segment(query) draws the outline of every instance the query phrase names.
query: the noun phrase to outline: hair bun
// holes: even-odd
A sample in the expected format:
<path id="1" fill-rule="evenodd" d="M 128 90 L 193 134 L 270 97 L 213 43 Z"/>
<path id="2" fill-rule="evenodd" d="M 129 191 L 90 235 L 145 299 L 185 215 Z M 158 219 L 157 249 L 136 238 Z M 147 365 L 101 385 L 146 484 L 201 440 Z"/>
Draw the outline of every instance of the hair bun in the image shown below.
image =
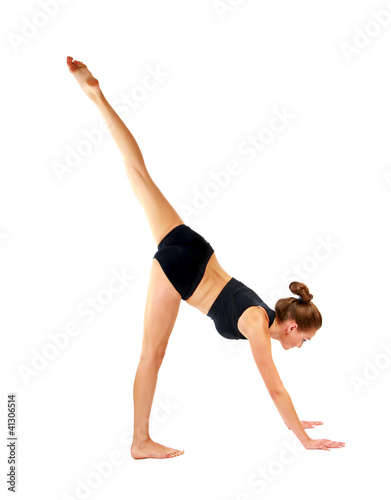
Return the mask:
<path id="1" fill-rule="evenodd" d="M 308 303 L 312 300 L 313 296 L 312 294 L 308 294 L 307 296 L 303 295 L 300 295 L 300 298 L 303 302 Z"/>
<path id="2" fill-rule="evenodd" d="M 307 286 L 303 283 L 295 281 L 290 283 L 289 288 L 292 293 L 299 296 L 301 300 L 305 303 L 309 303 L 313 298 L 313 295 L 309 293 L 309 290 Z"/>

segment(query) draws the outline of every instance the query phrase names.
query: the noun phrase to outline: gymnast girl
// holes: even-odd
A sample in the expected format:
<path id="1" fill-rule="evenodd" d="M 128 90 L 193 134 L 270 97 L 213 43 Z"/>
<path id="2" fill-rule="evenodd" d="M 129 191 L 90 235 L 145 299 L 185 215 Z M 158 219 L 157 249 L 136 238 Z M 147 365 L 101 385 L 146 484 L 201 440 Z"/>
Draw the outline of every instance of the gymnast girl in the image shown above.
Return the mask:
<path id="1" fill-rule="evenodd" d="M 312 339 L 322 324 L 322 316 L 312 300 L 313 296 L 304 283 L 292 282 L 289 287 L 292 293 L 298 296 L 279 299 L 272 310 L 252 289 L 228 274 L 220 265 L 211 244 L 184 222 L 151 178 L 136 140 L 106 99 L 100 88 L 99 82 L 82 62 L 66 57 L 69 70 L 85 93 L 95 104 L 105 120 L 111 135 L 121 152 L 129 181 L 135 195 L 144 209 L 157 249 L 153 257 L 144 316 L 142 348 L 133 388 L 134 416 L 134 428 L 131 455 L 134 459 L 157 458 L 171 458 L 183 454 L 184 450 L 167 447 L 152 440 L 149 434 L 149 419 L 159 370 L 163 360 L 170 335 L 173 329 L 182 299 L 212 319 L 219 334 L 228 339 L 241 339 L 249 341 L 253 357 L 269 393 L 284 422 L 293 432 L 305 448 L 325 450 L 344 447 L 345 443 L 322 439 L 311 439 L 304 430 L 323 423 L 319 421 L 300 421 L 288 393 L 281 380 L 271 355 L 271 339 L 277 339 L 285 350 L 301 346 Z"/>

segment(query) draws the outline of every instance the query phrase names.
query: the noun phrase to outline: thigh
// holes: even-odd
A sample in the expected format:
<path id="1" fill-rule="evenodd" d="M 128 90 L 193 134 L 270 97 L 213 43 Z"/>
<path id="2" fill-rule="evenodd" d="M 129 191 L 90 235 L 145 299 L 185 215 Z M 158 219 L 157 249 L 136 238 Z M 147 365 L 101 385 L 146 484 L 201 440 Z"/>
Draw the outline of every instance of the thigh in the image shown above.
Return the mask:
<path id="1" fill-rule="evenodd" d="M 146 169 L 133 167 L 127 167 L 127 175 L 133 190 L 138 200 L 141 204 L 146 214 L 153 237 L 157 245 L 169 231 L 178 225 L 184 224 L 184 222 L 154 182 Z"/>
<path id="2" fill-rule="evenodd" d="M 181 296 L 172 285 L 164 273 L 156 259 L 153 259 L 149 284 L 148 288 L 144 319 L 144 327 L 141 357 L 163 358 L 165 353 L 169 338 L 175 324 L 181 301 Z"/>

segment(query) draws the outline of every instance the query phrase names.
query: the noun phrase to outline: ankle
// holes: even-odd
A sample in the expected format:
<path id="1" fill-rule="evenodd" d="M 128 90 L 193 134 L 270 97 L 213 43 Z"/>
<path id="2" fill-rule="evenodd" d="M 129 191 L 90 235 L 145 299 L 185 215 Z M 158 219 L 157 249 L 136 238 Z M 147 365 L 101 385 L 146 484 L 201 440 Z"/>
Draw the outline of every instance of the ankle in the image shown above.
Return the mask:
<path id="1" fill-rule="evenodd" d="M 97 102 L 102 100 L 103 96 L 103 94 L 100 88 L 97 89 L 92 91 L 90 91 L 86 92 L 87 95 L 92 101 Z"/>
<path id="2" fill-rule="evenodd" d="M 151 440 L 149 434 L 137 433 L 135 432 L 133 435 L 133 440 L 132 445 L 137 446 L 142 446 L 146 444 L 147 442 Z"/>

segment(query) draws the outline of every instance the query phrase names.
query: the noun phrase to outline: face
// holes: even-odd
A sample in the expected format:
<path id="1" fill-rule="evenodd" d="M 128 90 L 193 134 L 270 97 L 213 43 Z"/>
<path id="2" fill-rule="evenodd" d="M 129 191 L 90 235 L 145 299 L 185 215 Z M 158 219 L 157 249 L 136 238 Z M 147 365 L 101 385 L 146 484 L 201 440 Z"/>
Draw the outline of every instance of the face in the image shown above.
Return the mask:
<path id="1" fill-rule="evenodd" d="M 279 337 L 280 342 L 283 348 L 286 350 L 296 347 L 300 348 L 307 342 L 313 338 L 316 333 L 315 329 L 308 331 L 299 331 L 297 323 L 291 320 L 289 320 L 283 323 L 283 333 Z"/>

